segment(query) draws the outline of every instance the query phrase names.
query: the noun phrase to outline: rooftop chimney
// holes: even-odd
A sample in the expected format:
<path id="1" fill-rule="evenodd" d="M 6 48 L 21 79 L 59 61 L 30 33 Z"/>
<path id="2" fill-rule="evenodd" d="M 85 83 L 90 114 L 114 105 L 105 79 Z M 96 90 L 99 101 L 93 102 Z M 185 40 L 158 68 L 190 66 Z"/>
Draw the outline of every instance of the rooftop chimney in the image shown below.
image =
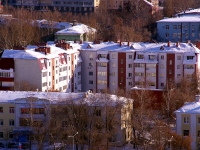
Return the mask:
<path id="1" fill-rule="evenodd" d="M 119 46 L 120 44 L 120 48 L 122 46 L 122 42 L 120 40 Z"/>
<path id="2" fill-rule="evenodd" d="M 200 41 L 197 41 L 196 43 L 196 47 L 200 49 Z"/>
<path id="3" fill-rule="evenodd" d="M 46 55 L 51 53 L 51 51 L 50 47 L 38 47 L 38 48 L 34 50 L 37 52 L 44 52 L 45 54 Z"/>
<path id="4" fill-rule="evenodd" d="M 128 46 L 130 46 L 130 42 L 128 40 Z"/>
<path id="5" fill-rule="evenodd" d="M 187 43 L 190 44 L 190 40 L 187 40 Z"/>
<path id="6" fill-rule="evenodd" d="M 179 47 L 180 45 L 180 43 L 178 42 L 176 42 L 176 47 Z"/>
<path id="7" fill-rule="evenodd" d="M 76 39 L 75 38 L 74 43 L 76 43 Z"/>
<path id="8" fill-rule="evenodd" d="M 82 44 L 83 42 L 84 41 L 80 40 L 79 44 Z"/>
<path id="9" fill-rule="evenodd" d="M 168 47 L 170 47 L 170 41 L 168 41 Z"/>
<path id="10" fill-rule="evenodd" d="M 195 100 L 196 102 L 200 102 L 200 95 L 196 95 L 195 98 Z"/>
<path id="11" fill-rule="evenodd" d="M 77 20 L 73 20 L 73 22 L 72 26 L 76 26 L 78 24 Z"/>

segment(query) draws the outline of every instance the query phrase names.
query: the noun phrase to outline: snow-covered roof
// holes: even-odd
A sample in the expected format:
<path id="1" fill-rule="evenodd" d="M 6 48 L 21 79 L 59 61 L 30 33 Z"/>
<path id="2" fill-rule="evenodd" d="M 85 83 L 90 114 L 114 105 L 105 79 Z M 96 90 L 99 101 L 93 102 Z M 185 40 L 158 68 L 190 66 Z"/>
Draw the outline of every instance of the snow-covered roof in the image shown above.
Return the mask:
<path id="1" fill-rule="evenodd" d="M 46 99 L 50 101 L 61 101 L 65 99 L 71 99 L 71 98 L 75 99 L 82 98 L 84 95 L 84 93 L 70 93 L 54 92 L 42 92 L 26 91 L 0 91 L 0 102 L 15 102 L 21 100 L 22 100 L 28 97 L 32 97 L 40 99 Z"/>
<path id="2" fill-rule="evenodd" d="M 71 49 L 64 50 L 64 49 L 54 46 L 56 45 L 52 42 L 48 42 L 47 48 L 48 47 L 50 47 L 50 54 L 45 55 L 47 54 L 41 52 L 37 52 L 36 53 L 35 48 L 38 48 L 38 46 L 29 45 L 26 50 L 4 50 L 4 51 L 1 58 L 7 58 L 24 59 L 33 59 L 46 58 L 48 59 L 58 57 L 58 53 L 59 54 L 63 53 L 70 54 L 78 52 L 78 49 L 80 49 L 80 45 L 77 43 L 70 42 Z"/>
<path id="3" fill-rule="evenodd" d="M 197 102 L 186 102 L 182 107 L 175 111 L 175 113 L 179 113 L 192 114 L 200 114 L 200 102 L 199 101 Z"/>
<path id="4" fill-rule="evenodd" d="M 68 27 L 65 29 L 59 31 L 54 34 L 57 35 L 64 35 L 62 34 L 66 35 L 81 34 L 88 33 L 92 32 L 93 33 L 97 30 L 86 25 L 82 24 L 79 23 L 79 24 L 72 26 L 72 25 Z"/>
<path id="5" fill-rule="evenodd" d="M 177 17 L 184 17 L 191 16 L 196 17 L 200 17 L 200 8 L 196 9 L 191 9 L 178 13 L 174 15 Z"/>
<path id="6" fill-rule="evenodd" d="M 178 43 L 180 44 L 177 48 L 176 43 L 170 43 L 170 47 L 166 46 L 169 44 L 167 43 L 152 43 L 134 42 L 129 42 L 129 46 L 128 47 L 128 42 L 122 42 L 121 47 L 119 43 L 109 42 L 104 42 L 99 44 L 95 44 L 91 42 L 84 42 L 81 47 L 81 50 L 96 51 L 104 51 L 102 50 L 109 51 L 117 51 L 121 52 L 132 51 L 153 52 L 158 53 L 164 52 L 171 53 L 177 52 L 184 53 L 182 52 L 195 53 L 199 53 L 199 49 L 191 43 Z M 161 51 L 161 47 L 163 48 Z"/>
<path id="7" fill-rule="evenodd" d="M 167 18 L 157 21 L 157 23 L 164 22 L 200 22 L 200 17 L 187 17 L 183 16 L 185 17 L 170 18 Z"/>

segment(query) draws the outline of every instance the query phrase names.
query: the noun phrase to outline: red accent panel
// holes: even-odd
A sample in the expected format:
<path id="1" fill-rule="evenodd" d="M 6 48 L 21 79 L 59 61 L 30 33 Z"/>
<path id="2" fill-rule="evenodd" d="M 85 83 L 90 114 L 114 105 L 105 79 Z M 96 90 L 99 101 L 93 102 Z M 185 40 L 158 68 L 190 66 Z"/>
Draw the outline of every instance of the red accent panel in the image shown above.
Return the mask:
<path id="1" fill-rule="evenodd" d="M 167 82 L 169 79 L 173 79 L 171 80 L 174 81 L 175 73 L 175 54 L 167 54 L 167 68 L 166 66 L 167 70 Z M 170 75 L 169 73 L 170 69 L 172 71 Z M 170 59 L 172 62 L 171 66 L 170 64 Z"/>
<path id="2" fill-rule="evenodd" d="M 109 63 L 107 63 L 107 86 L 109 89 Z"/>
<path id="3" fill-rule="evenodd" d="M 125 88 L 126 86 L 126 53 L 119 52 L 118 55 L 118 87 L 121 88 Z M 123 64 L 121 64 L 121 58 L 123 60 Z M 121 68 L 123 68 L 123 73 L 121 73 Z M 121 82 L 121 78 L 122 76 L 123 80 Z"/>
<path id="4" fill-rule="evenodd" d="M 14 82 L 14 78 L 10 78 L 0 77 L 0 81 L 5 81 L 8 82 L 6 81 L 10 82 Z"/>
<path id="5" fill-rule="evenodd" d="M 156 64 L 156 89 L 158 89 L 158 80 L 159 76 L 158 71 L 158 64 Z"/>
<path id="6" fill-rule="evenodd" d="M 1 69 L 10 70 L 8 69 L 13 68 L 15 71 L 14 64 L 14 59 L 12 58 L 0 58 L 0 67 Z"/>

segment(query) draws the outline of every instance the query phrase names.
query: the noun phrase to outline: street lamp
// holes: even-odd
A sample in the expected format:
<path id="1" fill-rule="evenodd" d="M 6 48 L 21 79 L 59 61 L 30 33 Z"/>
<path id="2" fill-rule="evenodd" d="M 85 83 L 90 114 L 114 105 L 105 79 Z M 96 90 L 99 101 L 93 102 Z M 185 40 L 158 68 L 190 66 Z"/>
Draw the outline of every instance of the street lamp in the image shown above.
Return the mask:
<path id="1" fill-rule="evenodd" d="M 79 133 L 77 132 L 76 134 L 72 136 L 67 136 L 73 138 L 73 150 L 74 150 L 74 137 Z"/>
<path id="2" fill-rule="evenodd" d="M 171 136 L 170 140 L 168 140 L 170 143 L 170 150 L 171 150 L 171 142 L 173 138 L 173 136 Z"/>

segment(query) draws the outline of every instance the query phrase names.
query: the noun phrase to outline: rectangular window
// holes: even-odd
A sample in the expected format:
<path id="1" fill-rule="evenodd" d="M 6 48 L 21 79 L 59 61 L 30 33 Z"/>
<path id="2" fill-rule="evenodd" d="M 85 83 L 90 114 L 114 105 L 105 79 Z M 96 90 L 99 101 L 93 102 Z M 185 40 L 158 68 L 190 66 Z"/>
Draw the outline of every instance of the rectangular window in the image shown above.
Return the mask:
<path id="1" fill-rule="evenodd" d="M 128 84 L 132 86 L 132 82 L 128 82 L 130 83 Z"/>
<path id="2" fill-rule="evenodd" d="M 184 118 L 183 122 L 186 124 L 190 123 L 189 122 L 189 117 L 184 117 L 183 120 Z"/>
<path id="3" fill-rule="evenodd" d="M 169 73 L 170 74 L 172 74 L 172 70 L 170 68 Z"/>
<path id="4" fill-rule="evenodd" d="M 136 62 L 135 67 L 141 68 L 144 68 L 144 64 L 142 63 L 137 63 Z"/>
<path id="5" fill-rule="evenodd" d="M 120 82 L 123 82 L 123 77 L 121 77 L 120 80 Z"/>
<path id="6" fill-rule="evenodd" d="M 177 69 L 180 69 L 181 67 L 181 65 L 177 65 Z"/>
<path id="7" fill-rule="evenodd" d="M 177 25 L 173 25 L 173 29 L 177 30 L 175 29 L 177 29 Z"/>
<path id="8" fill-rule="evenodd" d="M 128 73 L 128 77 L 132 77 L 132 73 Z"/>
<path id="9" fill-rule="evenodd" d="M 169 25 L 166 25 L 166 29 L 169 29 Z"/>
<path id="10" fill-rule="evenodd" d="M 156 55 L 149 55 L 149 60 L 154 60 L 155 56 Z"/>
<path id="11" fill-rule="evenodd" d="M 194 69 L 194 65 L 185 65 L 185 69 Z"/>
<path id="12" fill-rule="evenodd" d="M 162 79 L 164 76 L 164 74 L 162 72 L 161 75 Z"/>
<path id="13" fill-rule="evenodd" d="M 189 136 L 189 130 L 183 130 L 183 136 Z"/>
<path id="14" fill-rule="evenodd" d="M 169 65 L 172 65 L 172 60 L 170 60 L 169 63 Z"/>
<path id="15" fill-rule="evenodd" d="M 197 137 L 200 137 L 200 131 L 198 129 L 197 133 Z"/>
<path id="16" fill-rule="evenodd" d="M 14 126 L 14 121 L 15 120 L 11 119 L 9 121 L 9 126 Z"/>
<path id="17" fill-rule="evenodd" d="M 178 29 L 181 29 L 181 25 L 178 25 Z"/>
<path id="18" fill-rule="evenodd" d="M 121 64 L 123 64 L 123 59 L 121 59 Z"/>
<path id="19" fill-rule="evenodd" d="M 116 58 L 116 54 L 112 54 L 112 59 L 115 59 Z"/>
<path id="20" fill-rule="evenodd" d="M 169 33 L 166 33 L 166 38 L 168 38 L 169 37 Z"/>
<path id="21" fill-rule="evenodd" d="M 144 76 L 144 73 L 142 72 L 137 72 L 136 71 L 135 76 Z"/>
<path id="22" fill-rule="evenodd" d="M 164 55 L 161 55 L 161 59 L 163 60 L 164 59 Z"/>
<path id="23" fill-rule="evenodd" d="M 181 56 L 177 56 L 177 60 L 181 60 Z"/>
<path id="24" fill-rule="evenodd" d="M 150 82 L 150 86 L 155 86 L 155 82 Z"/>
<path id="25" fill-rule="evenodd" d="M 0 119 L 0 126 L 3 126 L 3 119 Z"/>
<path id="26" fill-rule="evenodd" d="M 14 113 L 14 107 L 9 107 L 9 113 Z"/>
<path id="27" fill-rule="evenodd" d="M 93 80 L 91 80 L 90 79 L 89 84 L 93 84 Z"/>
<path id="28" fill-rule="evenodd" d="M 177 74 L 177 77 L 180 77 L 181 75 L 182 74 Z"/>
<path id="29" fill-rule="evenodd" d="M 121 67 L 120 72 L 123 73 L 123 68 L 122 69 Z"/>
<path id="30" fill-rule="evenodd" d="M 143 59 L 144 57 L 144 55 L 138 55 L 138 59 Z"/>
<path id="31" fill-rule="evenodd" d="M 1 138 L 5 137 L 3 136 L 3 132 L 0 132 L 0 138 Z"/>
<path id="32" fill-rule="evenodd" d="M 129 55 L 129 59 L 132 59 L 132 55 Z"/>
<path id="33" fill-rule="evenodd" d="M 107 67 L 107 63 L 99 62 L 98 65 L 100 67 Z"/>
<path id="34" fill-rule="evenodd" d="M 115 63 L 113 63 L 112 65 L 113 69 L 115 67 Z"/>
<path id="35" fill-rule="evenodd" d="M 181 33 L 178 33 L 178 37 L 180 40 L 181 37 Z"/>
<path id="36" fill-rule="evenodd" d="M 9 132 L 9 138 L 12 139 L 13 137 L 13 132 Z"/>
<path id="37" fill-rule="evenodd" d="M 128 64 L 128 68 L 132 68 L 132 64 Z"/>
<path id="38" fill-rule="evenodd" d="M 187 60 L 193 60 L 194 56 L 187 56 Z"/>
<path id="39" fill-rule="evenodd" d="M 164 69 L 164 65 L 162 63 L 160 66 L 161 69 Z"/>
<path id="40" fill-rule="evenodd" d="M 101 116 L 101 110 L 95 110 L 96 117 L 97 116 Z"/>
<path id="41" fill-rule="evenodd" d="M 93 76 L 93 72 L 89 72 L 89 76 Z"/>
<path id="42" fill-rule="evenodd" d="M 0 113 L 3 113 L 3 107 L 0 107 Z"/>
<path id="43" fill-rule="evenodd" d="M 164 87 L 164 83 L 161 83 L 161 87 Z"/>
<path id="44" fill-rule="evenodd" d="M 177 37 L 177 33 L 173 33 L 173 38 L 176 38 Z"/>
<path id="45" fill-rule="evenodd" d="M 198 117 L 198 122 L 200 125 L 200 117 Z"/>

